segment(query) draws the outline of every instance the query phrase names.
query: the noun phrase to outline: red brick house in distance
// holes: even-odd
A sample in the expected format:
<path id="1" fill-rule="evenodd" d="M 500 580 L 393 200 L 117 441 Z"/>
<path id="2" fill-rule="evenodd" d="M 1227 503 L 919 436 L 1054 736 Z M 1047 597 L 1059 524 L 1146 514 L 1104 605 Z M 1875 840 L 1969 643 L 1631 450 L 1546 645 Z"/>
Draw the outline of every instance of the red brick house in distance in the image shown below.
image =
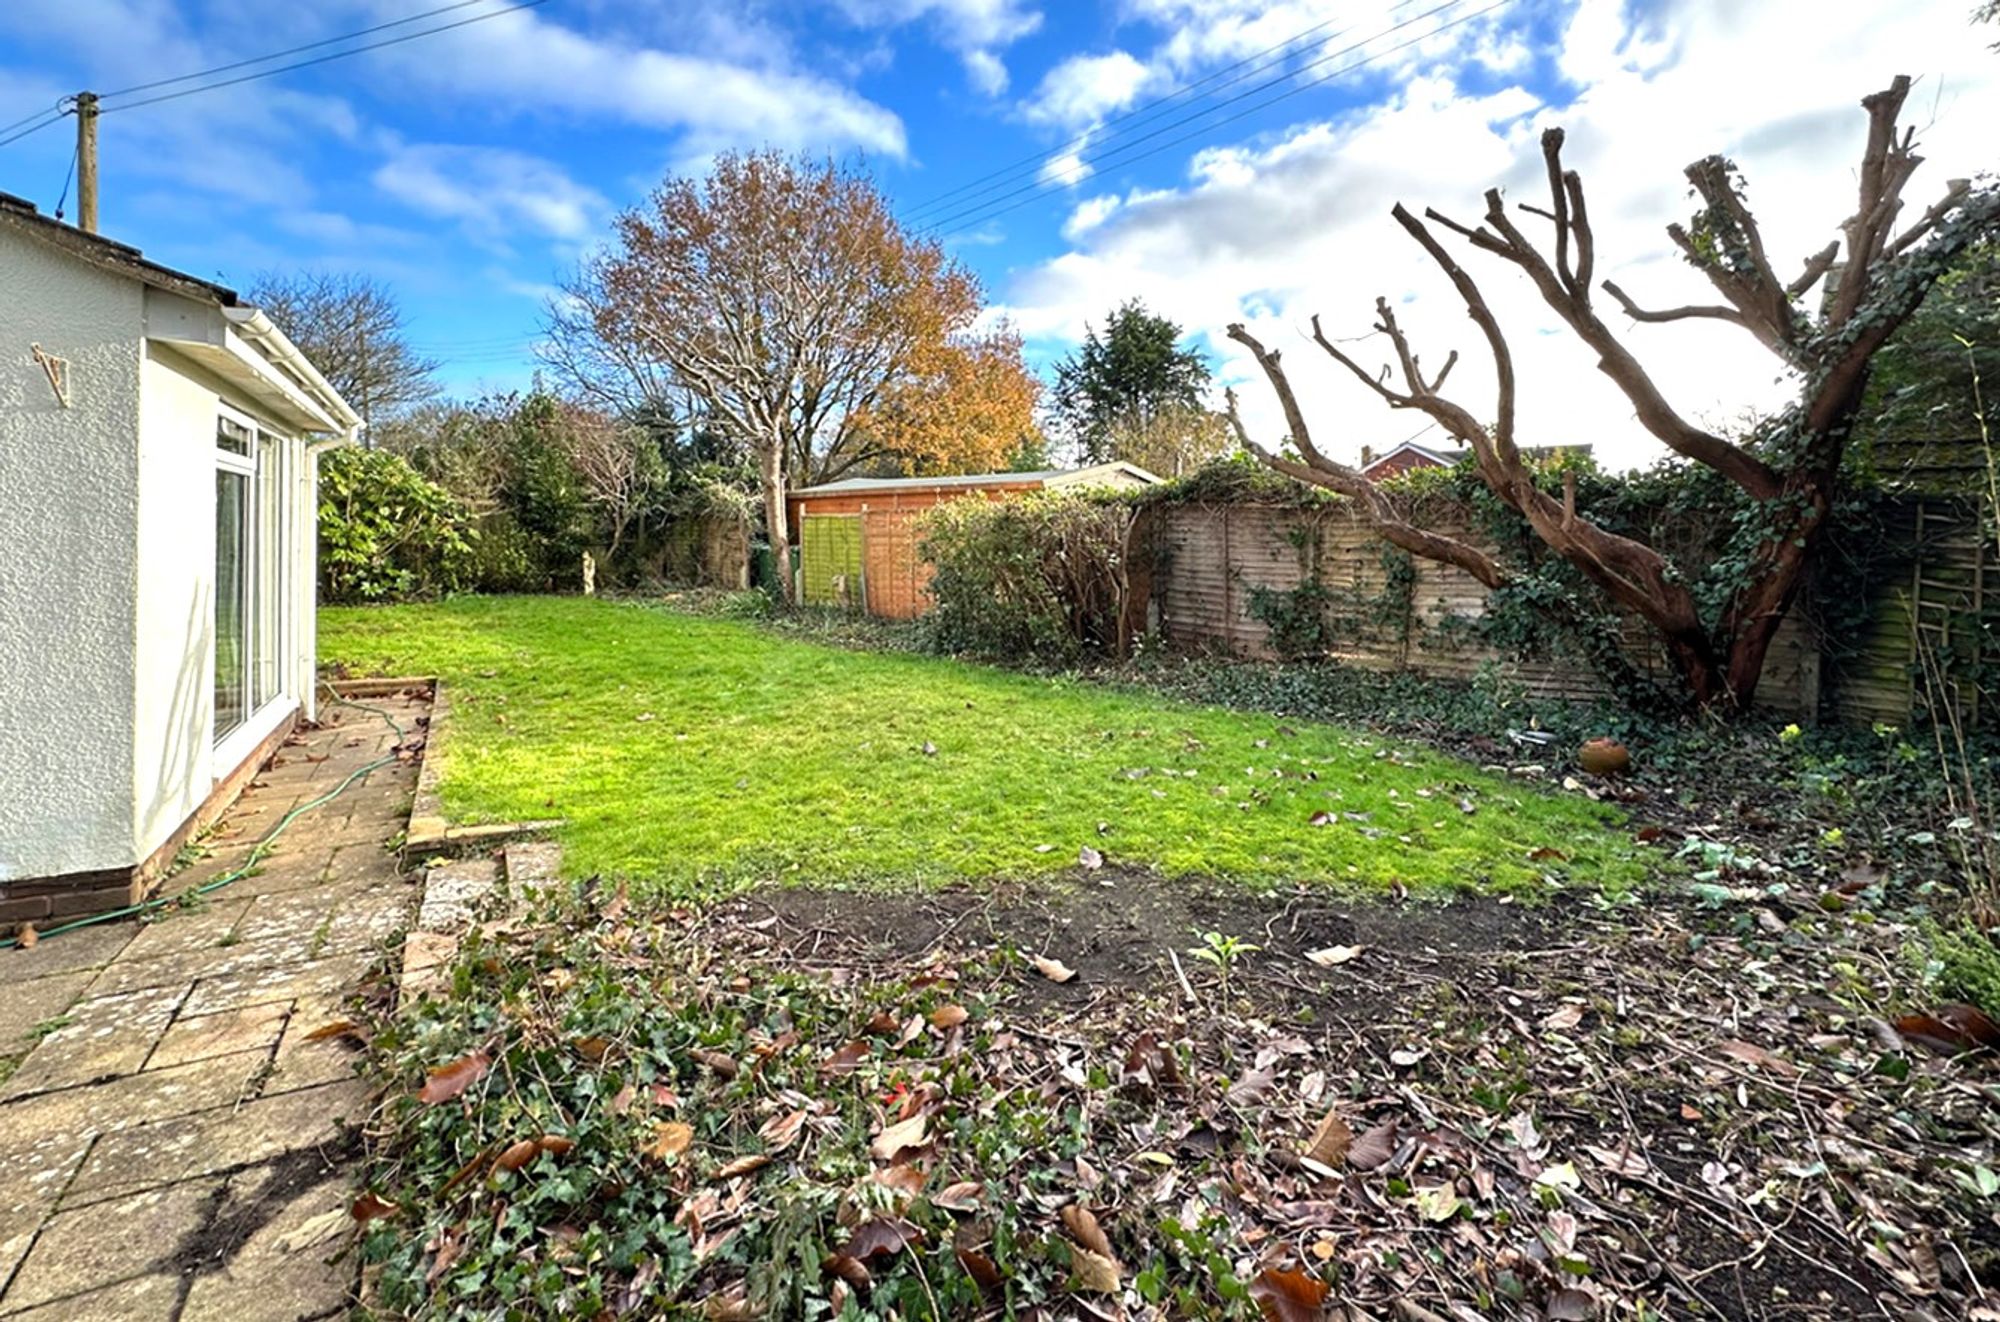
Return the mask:
<path id="1" fill-rule="evenodd" d="M 1361 472 L 1370 479 L 1379 481 L 1419 469 L 1432 468 L 1449 468 L 1471 457 L 1471 451 L 1465 448 L 1447 449 L 1429 447 L 1406 441 L 1377 457 L 1370 447 L 1363 446 L 1361 457 Z M 1569 455 L 1587 459 L 1593 448 L 1589 445 L 1564 445 L 1560 446 L 1522 447 L 1521 454 L 1531 461 L 1543 461 Z"/>

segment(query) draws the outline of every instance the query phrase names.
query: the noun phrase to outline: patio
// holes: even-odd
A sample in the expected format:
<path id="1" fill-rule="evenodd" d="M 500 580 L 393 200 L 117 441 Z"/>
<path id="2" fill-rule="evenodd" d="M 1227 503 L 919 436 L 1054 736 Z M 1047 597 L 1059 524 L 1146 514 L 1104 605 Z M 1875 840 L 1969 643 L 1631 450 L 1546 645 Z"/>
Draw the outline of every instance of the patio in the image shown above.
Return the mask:
<path id="1" fill-rule="evenodd" d="M 410 753 L 355 778 L 337 798 L 299 814 L 255 872 L 203 896 L 197 889 L 246 865 L 253 849 L 292 809 L 317 799 L 406 742 L 377 713 L 329 703 L 321 727 L 295 735 L 205 842 L 206 853 L 167 883 L 191 902 L 162 909 L 153 919 L 92 925 L 0 956 L 0 1057 L 13 1063 L 0 1086 L 0 1161 L 11 1174 L 0 1200 L 0 1316 L 27 1319 L 300 1320 L 339 1314 L 350 1303 L 356 1264 L 338 1253 L 347 1240 L 350 1159 L 371 1094 L 354 1070 L 360 1051 L 345 1036 L 314 1033 L 347 1017 L 343 1006 L 382 961 L 385 943 L 405 926 L 416 894 L 383 844 L 403 830 L 417 765 Z M 428 708 L 425 699 L 404 695 L 367 701 L 413 734 Z"/>

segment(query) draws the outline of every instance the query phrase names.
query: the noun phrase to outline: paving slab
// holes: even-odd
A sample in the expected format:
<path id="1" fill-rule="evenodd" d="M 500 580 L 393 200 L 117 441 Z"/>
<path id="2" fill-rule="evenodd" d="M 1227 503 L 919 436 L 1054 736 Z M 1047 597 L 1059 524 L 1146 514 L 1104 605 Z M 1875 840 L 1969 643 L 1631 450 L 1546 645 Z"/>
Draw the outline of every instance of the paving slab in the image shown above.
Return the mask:
<path id="1" fill-rule="evenodd" d="M 77 1086 L 132 1073 L 141 1067 L 187 994 L 186 984 L 177 985 L 80 1000 L 69 1009 L 64 1025 L 44 1035 L 0 1090 L 0 1098 L 12 1099 L 53 1089 Z"/>
<path id="2" fill-rule="evenodd" d="M 216 977 L 205 977 L 197 984 L 183 1008 L 183 1014 L 202 1014 L 265 1002 L 345 991 L 357 986 L 376 961 L 372 955 L 354 954 L 334 956 L 301 964 L 288 964 Z"/>
<path id="3" fill-rule="evenodd" d="M 354 1195 L 347 1178 L 322 1165 L 316 1173 L 310 1168 L 264 1168 L 231 1178 L 211 1226 L 203 1236 L 202 1257 L 186 1265 L 194 1271 L 179 1322 L 238 1322 L 250 1316 L 266 1322 L 305 1322 L 344 1310 L 351 1297 L 354 1272 L 347 1262 L 337 1260 L 349 1244 L 352 1223 L 345 1210 Z"/>
<path id="4" fill-rule="evenodd" d="M 276 1050 L 274 1063 L 261 1093 L 266 1098 L 300 1089 L 353 1080 L 365 1057 L 365 1048 L 351 1036 L 341 1035 L 312 1039 L 316 1031 L 353 1018 L 343 996 L 313 996 L 300 998 L 293 1005 Z"/>
<path id="5" fill-rule="evenodd" d="M 0 1284 L 8 1280 L 24 1258 L 39 1228 L 54 1210 L 58 1200 L 80 1166 L 93 1140 L 92 1135 L 41 1135 L 19 1132 L 0 1139 L 0 1170 L 7 1172 L 0 1184 Z"/>
<path id="6" fill-rule="evenodd" d="M 101 924 L 76 930 L 43 940 L 28 950 L 11 949 L 0 951 L 0 986 L 8 986 L 47 975 L 101 967 L 111 962 L 138 932 L 135 924 L 119 922 Z"/>
<path id="7" fill-rule="evenodd" d="M 223 1189 L 220 1179 L 187 1183 L 134 1196 L 101 1206 L 57 1213 L 43 1227 L 8 1288 L 4 1300 L 6 1307 L 25 1309 L 88 1294 L 106 1285 L 159 1275 L 171 1265 L 175 1248 L 199 1233 L 208 1220 Z M 153 1316 L 171 1317 L 170 1310 Z"/>
<path id="8" fill-rule="evenodd" d="M 0 1103 L 0 1132 L 52 1135 L 102 1134 L 149 1122 L 230 1106 L 244 1098 L 269 1064 L 265 1058 L 239 1055 L 200 1061 L 170 1069 L 125 1075 L 100 1083 L 56 1090 Z"/>
<path id="9" fill-rule="evenodd" d="M 0 1309 L 0 1314 L 10 1322 L 171 1322 L 179 1305 L 183 1283 L 176 1274 L 155 1273 L 17 1312 Z"/>
<path id="10" fill-rule="evenodd" d="M 194 900 L 189 907 L 169 907 L 157 918 L 141 925 L 137 934 L 119 954 L 119 961 L 145 960 L 192 951 L 211 951 L 225 946 L 238 922 L 249 906 L 248 899 L 234 898 L 226 889 L 212 898 Z"/>
<path id="11" fill-rule="evenodd" d="M 61 1197 L 64 1210 L 161 1186 L 239 1170 L 298 1154 L 312 1160 L 333 1160 L 352 1152 L 355 1128 L 365 1120 L 370 1108 L 371 1090 L 358 1079 L 246 1102 L 241 1106 L 131 1128 L 99 1138 Z"/>
<path id="12" fill-rule="evenodd" d="M 163 1069 L 242 1051 L 271 1052 L 283 1032 L 292 1003 L 280 1001 L 203 1015 L 183 1017 L 170 1026 L 159 1039 L 143 1068 L 150 1070 Z"/>
<path id="13" fill-rule="evenodd" d="M 53 974 L 8 985 L 0 994 L 0 1056 L 26 1050 L 38 1040 L 41 1030 L 63 1016 L 80 997 L 97 974 L 88 969 L 67 973 Z"/>

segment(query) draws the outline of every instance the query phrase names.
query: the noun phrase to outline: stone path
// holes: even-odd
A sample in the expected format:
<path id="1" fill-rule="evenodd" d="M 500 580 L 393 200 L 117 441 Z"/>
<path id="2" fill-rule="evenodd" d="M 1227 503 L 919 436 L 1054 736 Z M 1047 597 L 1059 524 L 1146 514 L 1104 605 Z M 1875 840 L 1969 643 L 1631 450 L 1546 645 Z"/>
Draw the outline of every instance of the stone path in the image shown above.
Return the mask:
<path id="1" fill-rule="evenodd" d="M 296 818 L 256 873 L 148 922 L 117 921 L 46 939 L 27 951 L 0 951 L 0 1318 L 76 1322 L 300 1322 L 347 1310 L 357 1267 L 338 1253 L 347 1239 L 348 1172 L 371 1093 L 355 1073 L 360 1051 L 346 1039 L 308 1040 L 313 1030 L 346 1017 L 346 999 L 384 958 L 410 918 L 417 894 L 384 844 L 405 828 L 417 765 L 406 757 L 356 780 L 341 796 Z M 400 739 L 378 715 L 329 703 L 321 728 L 294 736 L 204 843 L 208 853 L 168 883 L 181 894 L 238 868 L 284 815 L 396 748 Z M 401 696 L 365 699 L 419 738 L 426 702 Z"/>

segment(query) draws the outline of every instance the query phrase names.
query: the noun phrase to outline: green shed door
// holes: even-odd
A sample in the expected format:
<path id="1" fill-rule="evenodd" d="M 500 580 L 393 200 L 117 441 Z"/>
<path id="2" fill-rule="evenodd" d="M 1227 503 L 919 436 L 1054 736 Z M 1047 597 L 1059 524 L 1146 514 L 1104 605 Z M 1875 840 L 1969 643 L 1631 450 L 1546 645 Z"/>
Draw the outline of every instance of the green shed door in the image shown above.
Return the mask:
<path id="1" fill-rule="evenodd" d="M 861 515 L 804 516 L 801 521 L 801 598 L 807 604 L 858 606 L 862 604 L 862 542 Z"/>

